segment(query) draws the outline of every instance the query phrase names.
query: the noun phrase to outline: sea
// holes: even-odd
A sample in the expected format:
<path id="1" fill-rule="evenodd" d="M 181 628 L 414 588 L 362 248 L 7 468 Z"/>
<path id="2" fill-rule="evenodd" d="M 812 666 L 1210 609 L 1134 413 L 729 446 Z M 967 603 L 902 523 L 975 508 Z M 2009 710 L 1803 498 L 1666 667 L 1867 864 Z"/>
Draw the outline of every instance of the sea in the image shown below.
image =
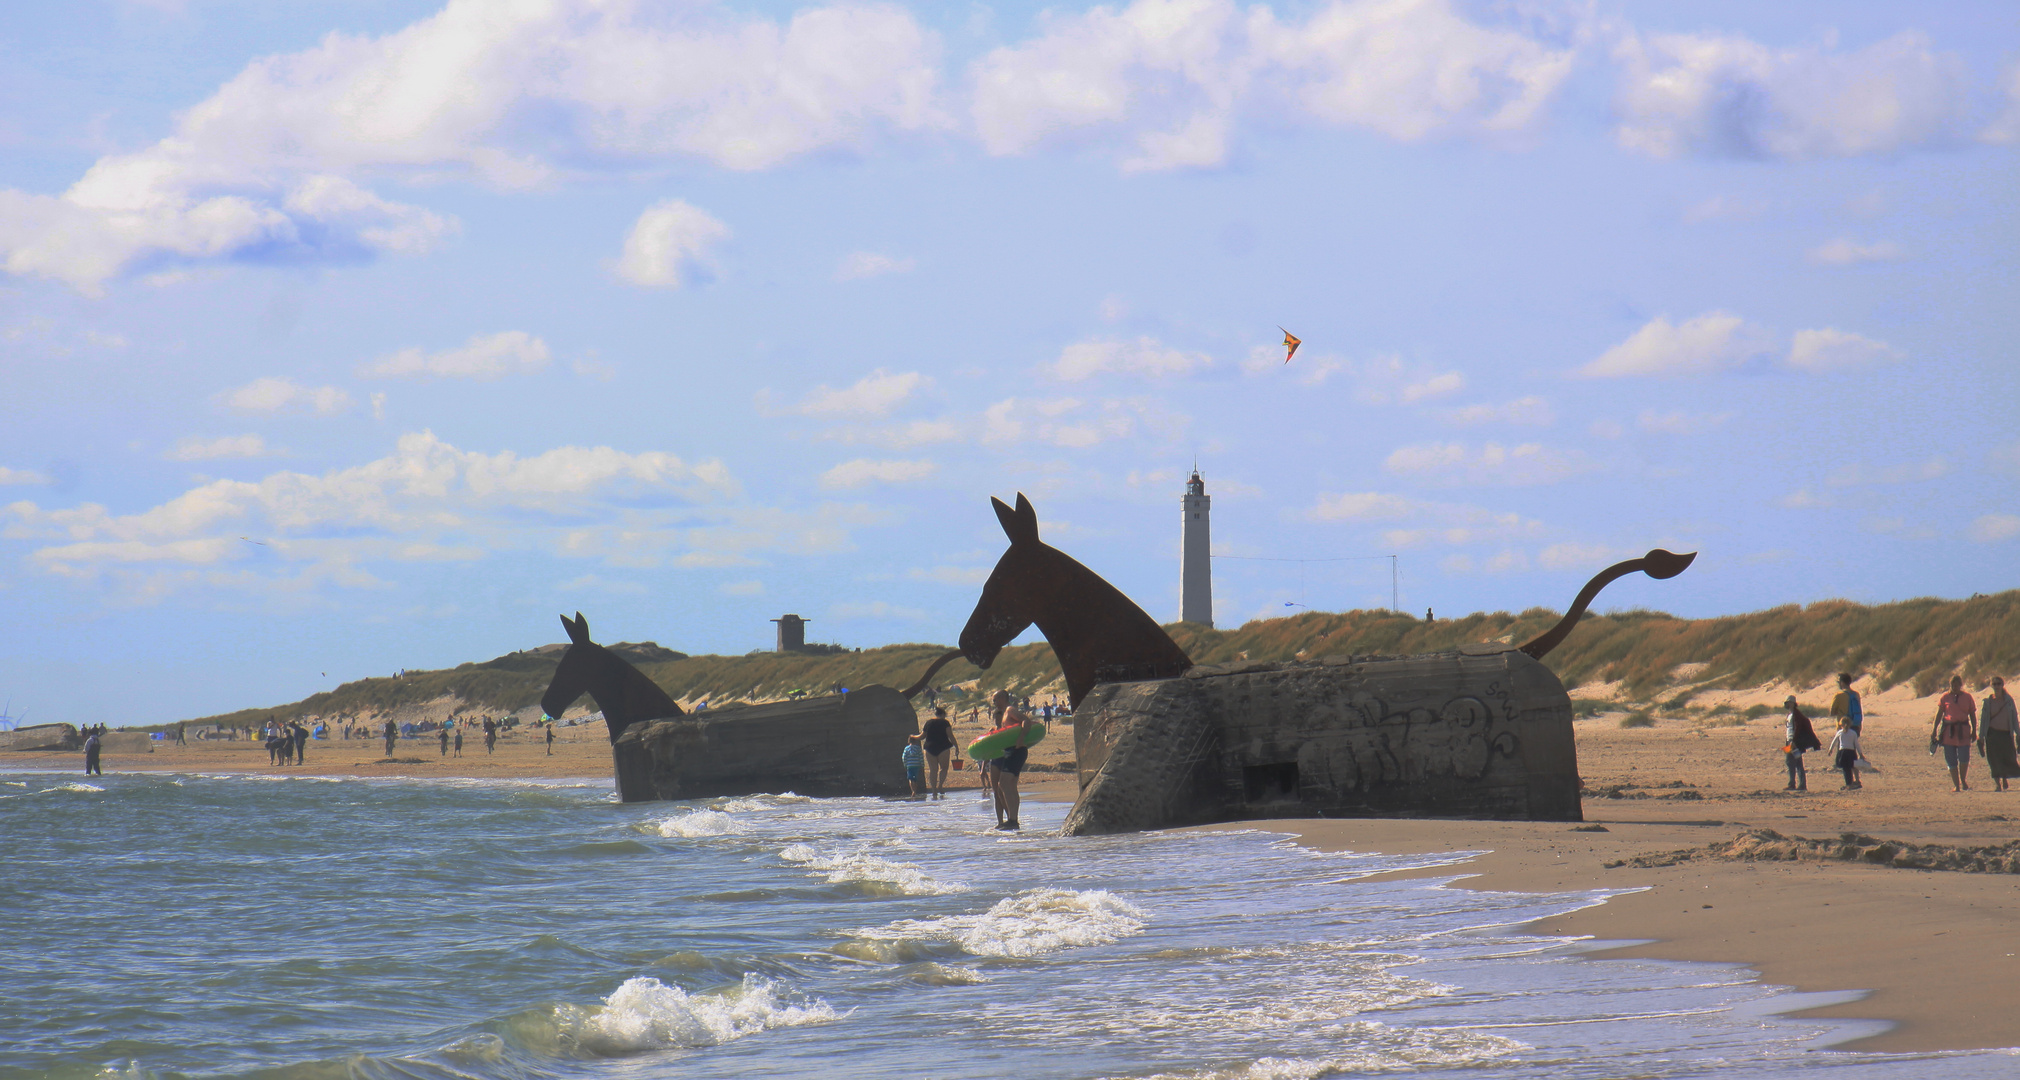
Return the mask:
<path id="1" fill-rule="evenodd" d="M 1744 967 L 1593 956 L 1594 942 L 1525 933 L 1524 923 L 1604 901 L 1606 893 L 1517 894 L 1448 887 L 1469 856 L 1310 852 L 1267 832 L 1166 832 L 1087 839 L 1057 835 L 1065 805 L 1027 802 L 1022 833 L 994 832 L 992 810 L 973 792 L 922 802 L 768 796 L 623 805 L 606 779 L 498 781 L 154 773 L 97 777 L 16 772 L 0 777 L 0 1079 L 241 1077 L 265 1080 L 630 1080 L 634 1078 L 1296 1078 L 1376 1076 L 1499 1078 L 1968 1078 L 2020 1076 L 2020 1052 L 1882 1054 L 1833 1048 L 1881 1024 L 1789 1018 L 1787 1011 L 1846 999 L 1765 984 Z M 1451 874 L 1373 881 L 1382 871 L 1429 867 Z"/>

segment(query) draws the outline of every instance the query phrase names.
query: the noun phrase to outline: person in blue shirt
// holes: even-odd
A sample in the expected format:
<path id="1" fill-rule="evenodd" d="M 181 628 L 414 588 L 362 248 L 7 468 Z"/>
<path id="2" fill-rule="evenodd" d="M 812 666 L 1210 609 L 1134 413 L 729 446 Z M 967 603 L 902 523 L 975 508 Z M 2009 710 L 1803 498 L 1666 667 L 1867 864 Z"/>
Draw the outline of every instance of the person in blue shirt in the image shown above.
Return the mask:
<path id="1" fill-rule="evenodd" d="M 901 752 L 901 757 L 906 773 L 912 796 L 917 797 L 923 793 L 925 760 L 921 745 L 921 737 L 918 733 L 908 736 L 906 745 Z"/>
<path id="2" fill-rule="evenodd" d="M 1832 702 L 1831 714 L 1834 719 L 1842 719 L 1848 721 L 1848 726 L 1855 731 L 1862 731 L 1863 716 L 1860 695 L 1851 688 L 1852 676 L 1848 673 L 1840 673 L 1837 677 L 1839 689 Z"/>

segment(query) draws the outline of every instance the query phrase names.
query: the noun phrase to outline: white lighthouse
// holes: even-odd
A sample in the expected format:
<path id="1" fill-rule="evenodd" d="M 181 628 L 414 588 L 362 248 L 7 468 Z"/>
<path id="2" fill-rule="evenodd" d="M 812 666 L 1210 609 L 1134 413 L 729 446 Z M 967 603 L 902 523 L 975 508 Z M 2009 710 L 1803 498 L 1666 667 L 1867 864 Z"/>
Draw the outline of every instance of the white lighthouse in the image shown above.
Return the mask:
<path id="1" fill-rule="evenodd" d="M 1210 497 L 1205 494 L 1202 478 L 1195 466 L 1182 499 L 1183 515 L 1183 535 L 1181 597 L 1181 621 L 1201 624 L 1211 628 L 1213 623 L 1210 547 Z"/>

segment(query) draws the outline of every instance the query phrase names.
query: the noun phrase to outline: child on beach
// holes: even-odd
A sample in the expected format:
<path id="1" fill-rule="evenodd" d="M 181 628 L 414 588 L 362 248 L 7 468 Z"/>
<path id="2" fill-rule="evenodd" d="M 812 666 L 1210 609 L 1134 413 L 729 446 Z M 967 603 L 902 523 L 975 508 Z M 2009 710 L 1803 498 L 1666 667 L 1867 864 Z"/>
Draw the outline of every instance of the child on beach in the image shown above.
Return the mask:
<path id="1" fill-rule="evenodd" d="M 1852 726 L 1850 716 L 1839 719 L 1839 727 L 1829 748 L 1833 756 L 1836 767 L 1842 771 L 1845 779 L 1844 789 L 1861 789 L 1862 783 L 1857 776 L 1857 763 L 1860 757 L 1859 744 L 1859 729 Z"/>
<path id="2" fill-rule="evenodd" d="M 918 733 L 907 736 L 907 743 L 901 752 L 901 760 L 904 766 L 912 796 L 916 797 L 922 794 L 924 783 L 924 756 L 921 746 L 921 737 Z"/>

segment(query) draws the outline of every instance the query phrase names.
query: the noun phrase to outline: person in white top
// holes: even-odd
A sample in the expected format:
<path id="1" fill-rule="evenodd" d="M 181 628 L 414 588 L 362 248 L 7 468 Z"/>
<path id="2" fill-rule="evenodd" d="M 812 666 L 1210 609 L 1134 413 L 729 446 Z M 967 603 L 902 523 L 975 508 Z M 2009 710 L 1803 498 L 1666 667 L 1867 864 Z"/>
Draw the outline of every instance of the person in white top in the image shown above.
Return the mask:
<path id="1" fill-rule="evenodd" d="M 1850 726 L 1850 718 L 1840 718 L 1838 730 L 1829 747 L 1835 764 L 1844 773 L 1846 790 L 1863 787 L 1856 770 L 1859 757 L 1859 730 Z"/>

